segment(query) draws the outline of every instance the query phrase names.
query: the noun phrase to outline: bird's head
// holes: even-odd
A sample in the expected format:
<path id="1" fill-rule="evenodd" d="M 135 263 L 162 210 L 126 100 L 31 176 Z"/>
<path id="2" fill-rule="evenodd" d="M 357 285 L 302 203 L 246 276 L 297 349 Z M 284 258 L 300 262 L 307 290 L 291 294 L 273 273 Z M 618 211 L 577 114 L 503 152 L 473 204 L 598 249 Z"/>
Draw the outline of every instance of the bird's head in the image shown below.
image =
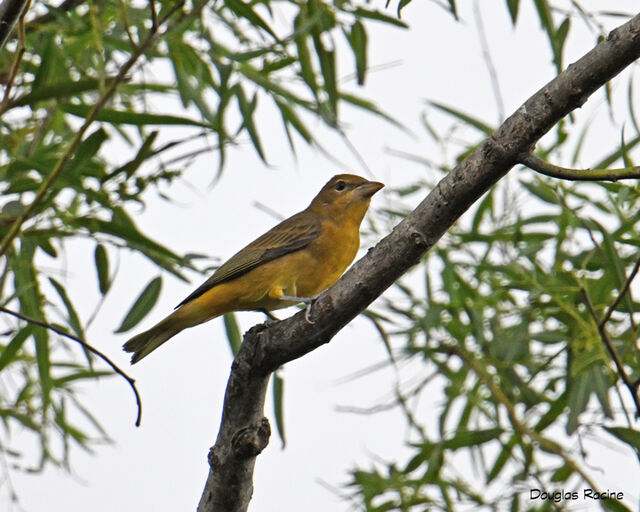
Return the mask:
<path id="1" fill-rule="evenodd" d="M 359 176 L 350 174 L 339 174 L 329 180 L 314 199 L 309 207 L 313 212 L 323 217 L 329 216 L 334 219 L 352 217 L 360 224 L 369 206 L 371 197 L 385 185 L 383 183 L 367 180 Z"/>

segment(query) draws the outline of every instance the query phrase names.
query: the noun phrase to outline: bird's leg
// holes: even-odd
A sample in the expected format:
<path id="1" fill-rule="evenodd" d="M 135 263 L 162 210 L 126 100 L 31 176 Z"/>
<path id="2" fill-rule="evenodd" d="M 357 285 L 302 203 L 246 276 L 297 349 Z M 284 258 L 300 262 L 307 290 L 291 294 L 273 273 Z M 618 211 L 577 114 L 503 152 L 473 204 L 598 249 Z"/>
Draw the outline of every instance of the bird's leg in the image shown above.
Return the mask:
<path id="1" fill-rule="evenodd" d="M 307 306 L 305 310 L 305 320 L 310 324 L 314 324 L 315 322 L 311 320 L 310 315 L 313 304 L 317 299 L 320 294 L 317 294 L 311 297 L 300 297 L 284 295 L 280 297 L 281 300 L 299 302 L 305 303 Z"/>
<path id="2" fill-rule="evenodd" d="M 280 319 L 274 315 L 269 311 L 265 309 L 262 309 L 259 311 L 266 315 L 267 319 L 265 323 L 268 325 L 271 323 L 279 321 Z"/>

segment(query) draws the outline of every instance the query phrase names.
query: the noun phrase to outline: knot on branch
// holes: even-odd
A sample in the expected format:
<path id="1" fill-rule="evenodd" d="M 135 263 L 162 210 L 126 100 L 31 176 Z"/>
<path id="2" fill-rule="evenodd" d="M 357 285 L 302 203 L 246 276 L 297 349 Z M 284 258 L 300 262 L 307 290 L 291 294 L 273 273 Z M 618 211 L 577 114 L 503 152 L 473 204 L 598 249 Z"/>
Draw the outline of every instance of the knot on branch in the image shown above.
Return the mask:
<path id="1" fill-rule="evenodd" d="M 238 458 L 244 459 L 256 456 L 261 453 L 268 444 L 271 433 L 270 425 L 267 418 L 263 417 L 260 421 L 239 430 L 233 435 L 231 444 L 233 454 Z"/>
<path id="2" fill-rule="evenodd" d="M 427 241 L 425 239 L 422 233 L 418 232 L 419 231 L 414 230 L 409 235 L 413 245 L 420 249 L 421 252 L 426 251 L 428 247 Z"/>

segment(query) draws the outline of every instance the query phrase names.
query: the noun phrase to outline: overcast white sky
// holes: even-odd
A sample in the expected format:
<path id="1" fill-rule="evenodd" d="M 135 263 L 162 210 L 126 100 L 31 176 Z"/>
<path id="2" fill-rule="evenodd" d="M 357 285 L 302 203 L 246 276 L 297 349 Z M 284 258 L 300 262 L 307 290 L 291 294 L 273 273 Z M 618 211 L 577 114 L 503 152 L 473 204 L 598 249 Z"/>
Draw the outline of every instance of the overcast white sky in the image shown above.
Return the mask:
<path id="1" fill-rule="evenodd" d="M 44 475 L 12 474 L 13 483 L 25 511 L 158 511 L 195 510 L 208 472 L 206 455 L 217 434 L 223 395 L 231 359 L 220 318 L 200 327 L 186 331 L 129 371 L 137 380 L 144 406 L 142 428 L 134 428 L 135 404 L 127 384 L 115 377 L 87 387 L 83 395 L 115 443 L 97 448 L 94 456 L 72 450 L 73 475 L 49 467 Z M 377 460 L 405 461 L 407 429 L 400 413 L 388 412 L 372 416 L 360 416 L 336 412 L 336 405 L 371 406 L 387 396 L 394 383 L 391 370 L 341 384 L 338 380 L 385 358 L 385 349 L 366 320 L 356 319 L 328 345 L 285 367 L 285 416 L 288 444 L 284 451 L 275 432 L 266 451 L 257 460 L 252 511 L 326 511 L 350 508 L 320 482 L 338 487 L 348 479 L 347 470 L 358 464 L 369 467 Z M 458 2 L 463 22 L 458 23 L 431 2 L 415 0 L 403 13 L 412 29 L 406 31 L 370 24 L 370 65 L 377 66 L 393 63 L 398 65 L 369 74 L 363 93 L 413 130 L 414 137 L 361 112 L 346 111 L 348 134 L 375 178 L 394 188 L 418 177 L 434 178 L 434 172 L 388 154 L 389 147 L 438 159 L 439 152 L 421 128 L 419 118 L 426 98 L 444 102 L 493 124 L 497 122 L 496 109 L 469 2 Z M 327 133 L 323 144 L 346 165 L 342 169 L 319 152 L 299 144 L 297 162 L 291 156 L 278 119 L 265 114 L 259 126 L 272 168 L 265 168 L 248 145 L 232 151 L 221 181 L 209 188 L 216 167 L 209 156 L 200 159 L 186 174 L 191 187 L 179 184 L 170 190 L 175 204 L 149 194 L 147 209 L 136 218 L 144 232 L 179 252 L 198 252 L 227 258 L 276 222 L 272 217 L 252 205 L 257 200 L 286 217 L 302 209 L 333 174 L 344 170 L 367 175 L 355 156 L 337 137 Z M 534 18 L 533 2 L 522 0 L 519 27 L 513 31 L 503 2 L 482 2 L 482 12 L 508 115 L 554 75 L 547 46 Z M 142 258 L 125 256 L 121 259 L 118 278 L 100 317 L 87 338 L 125 368 L 129 359 L 119 348 L 127 337 L 112 334 L 129 304 L 156 273 Z M 71 295 L 76 301 L 86 298 L 84 314 L 92 311 L 97 293 L 92 260 L 87 259 L 92 244 L 77 244 L 67 252 Z M 638 464 L 625 453 L 611 452 L 605 455 L 620 472 L 598 475 L 636 497 L 628 506 L 637 506 Z M 143 324 L 144 329 L 164 316 L 201 281 L 197 277 L 192 286 L 166 276 L 159 303 Z M 566 53 L 567 64 L 593 47 L 594 36 L 578 27 L 581 36 L 573 35 Z M 599 5 L 611 10 L 637 10 L 636 0 L 582 2 L 587 9 Z M 240 314 L 243 331 L 264 318 L 260 314 Z M 386 204 L 386 197 L 379 193 L 373 200 L 373 208 Z M 601 154 L 595 138 L 588 150 L 594 158 Z M 423 420 L 437 404 L 422 403 Z M 325 133 L 319 121 L 313 128 Z M 272 418 L 270 402 L 265 412 Z"/>

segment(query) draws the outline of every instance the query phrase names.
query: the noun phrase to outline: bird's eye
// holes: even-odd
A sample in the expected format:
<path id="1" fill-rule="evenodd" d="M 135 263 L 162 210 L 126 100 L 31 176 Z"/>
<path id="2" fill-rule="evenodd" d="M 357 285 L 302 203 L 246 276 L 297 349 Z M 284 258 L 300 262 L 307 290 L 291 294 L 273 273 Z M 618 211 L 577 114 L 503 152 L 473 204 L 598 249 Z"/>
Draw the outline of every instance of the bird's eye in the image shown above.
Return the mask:
<path id="1" fill-rule="evenodd" d="M 335 184 L 334 188 L 335 190 L 340 191 L 344 190 L 346 186 L 345 182 L 343 181 L 339 181 Z"/>

